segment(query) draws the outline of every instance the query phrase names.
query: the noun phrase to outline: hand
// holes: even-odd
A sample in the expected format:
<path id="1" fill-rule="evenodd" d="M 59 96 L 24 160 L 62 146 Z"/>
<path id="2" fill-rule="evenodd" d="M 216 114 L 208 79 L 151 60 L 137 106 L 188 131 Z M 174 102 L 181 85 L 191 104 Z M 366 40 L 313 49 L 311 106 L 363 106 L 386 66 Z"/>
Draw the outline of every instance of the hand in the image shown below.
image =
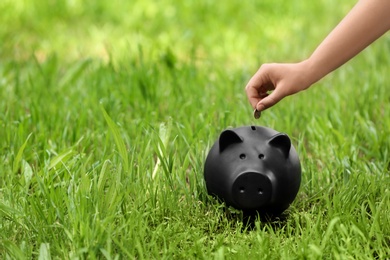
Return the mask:
<path id="1" fill-rule="evenodd" d="M 348 14 L 322 42 L 308 59 L 300 63 L 282 64 L 275 63 L 262 65 L 248 83 L 246 87 L 246 91 L 250 104 L 255 108 L 260 111 L 264 110 L 274 105 L 287 96 L 308 88 L 314 83 L 349 60 L 390 29 L 390 0 L 360 0 Z"/>
<path id="2" fill-rule="evenodd" d="M 250 103 L 254 109 L 262 111 L 276 104 L 283 98 L 308 88 L 315 80 L 310 79 L 314 76 L 310 74 L 308 62 L 304 61 L 299 63 L 283 64 L 274 63 L 272 64 L 263 64 L 260 68 L 250 80 L 246 86 L 245 90 Z"/>

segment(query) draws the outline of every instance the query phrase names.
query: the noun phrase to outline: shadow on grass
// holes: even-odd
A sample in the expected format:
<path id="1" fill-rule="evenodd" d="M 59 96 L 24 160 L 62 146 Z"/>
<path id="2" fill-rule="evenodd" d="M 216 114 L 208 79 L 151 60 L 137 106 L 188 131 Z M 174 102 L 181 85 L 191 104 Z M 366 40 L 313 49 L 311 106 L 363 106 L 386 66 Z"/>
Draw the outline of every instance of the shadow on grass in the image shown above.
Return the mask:
<path id="1" fill-rule="evenodd" d="M 222 217 L 225 218 L 228 222 L 235 223 L 242 223 L 241 232 L 248 232 L 265 228 L 265 227 L 273 229 L 275 232 L 285 227 L 289 218 L 290 214 L 288 209 L 280 214 L 276 214 L 254 211 L 244 211 L 235 209 L 231 207 L 222 206 L 223 212 Z"/>
<path id="2" fill-rule="evenodd" d="M 255 229 L 262 229 L 266 226 L 268 226 L 268 228 L 272 228 L 275 232 L 285 227 L 288 219 L 289 215 L 288 211 L 286 211 L 280 214 L 275 214 L 260 212 L 243 212 L 243 218 L 242 218 L 244 230 L 247 231 L 252 231 Z"/>

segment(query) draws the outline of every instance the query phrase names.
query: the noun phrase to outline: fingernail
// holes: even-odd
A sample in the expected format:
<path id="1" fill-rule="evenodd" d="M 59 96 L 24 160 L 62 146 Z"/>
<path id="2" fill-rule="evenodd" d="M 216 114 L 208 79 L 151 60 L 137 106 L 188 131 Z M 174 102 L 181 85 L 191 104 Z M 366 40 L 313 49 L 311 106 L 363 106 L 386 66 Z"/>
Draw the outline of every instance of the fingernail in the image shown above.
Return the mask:
<path id="1" fill-rule="evenodd" d="M 256 107 L 256 108 L 258 111 L 262 111 L 266 108 L 265 107 L 263 104 L 259 103 L 258 103 Z"/>

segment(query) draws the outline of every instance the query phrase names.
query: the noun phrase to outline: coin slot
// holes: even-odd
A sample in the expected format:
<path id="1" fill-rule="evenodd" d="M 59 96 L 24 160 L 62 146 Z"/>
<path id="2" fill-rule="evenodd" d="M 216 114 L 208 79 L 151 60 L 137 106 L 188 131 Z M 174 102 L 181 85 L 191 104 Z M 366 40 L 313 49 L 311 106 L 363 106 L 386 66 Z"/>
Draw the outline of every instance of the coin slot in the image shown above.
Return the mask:
<path id="1" fill-rule="evenodd" d="M 244 154 L 240 154 L 239 158 L 240 156 L 240 159 L 245 159 L 246 157 L 246 155 Z"/>
<path id="2" fill-rule="evenodd" d="M 262 158 L 263 160 L 265 156 L 263 155 L 265 154 L 259 154 L 258 158 L 262 160 Z"/>

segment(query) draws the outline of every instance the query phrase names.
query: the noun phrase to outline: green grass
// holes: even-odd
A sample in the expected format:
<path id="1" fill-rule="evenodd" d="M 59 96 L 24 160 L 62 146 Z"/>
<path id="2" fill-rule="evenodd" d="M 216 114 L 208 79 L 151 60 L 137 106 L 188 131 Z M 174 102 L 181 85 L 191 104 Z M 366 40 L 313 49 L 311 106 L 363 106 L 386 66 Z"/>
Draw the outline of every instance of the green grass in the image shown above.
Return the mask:
<path id="1" fill-rule="evenodd" d="M 0 2 L 0 20 L 4 26 L 0 27 L 0 158 L 0 259 L 8 259 L 259 259 L 390 259 L 390 78 L 388 74 L 390 64 L 389 35 L 383 37 L 353 60 L 306 92 L 288 98 L 263 114 L 259 121 L 253 119 L 244 91 L 244 85 L 262 62 L 299 60 L 305 58 L 353 5 L 355 1 L 231 1 L 227 3 L 208 1 L 112 1 L 5 1 Z M 267 222 L 256 221 L 252 231 L 243 225 L 241 212 L 224 207 L 206 195 L 202 165 L 211 146 L 224 128 L 260 124 L 287 133 L 292 139 L 302 162 L 302 182 L 300 192 L 283 219 Z"/>

